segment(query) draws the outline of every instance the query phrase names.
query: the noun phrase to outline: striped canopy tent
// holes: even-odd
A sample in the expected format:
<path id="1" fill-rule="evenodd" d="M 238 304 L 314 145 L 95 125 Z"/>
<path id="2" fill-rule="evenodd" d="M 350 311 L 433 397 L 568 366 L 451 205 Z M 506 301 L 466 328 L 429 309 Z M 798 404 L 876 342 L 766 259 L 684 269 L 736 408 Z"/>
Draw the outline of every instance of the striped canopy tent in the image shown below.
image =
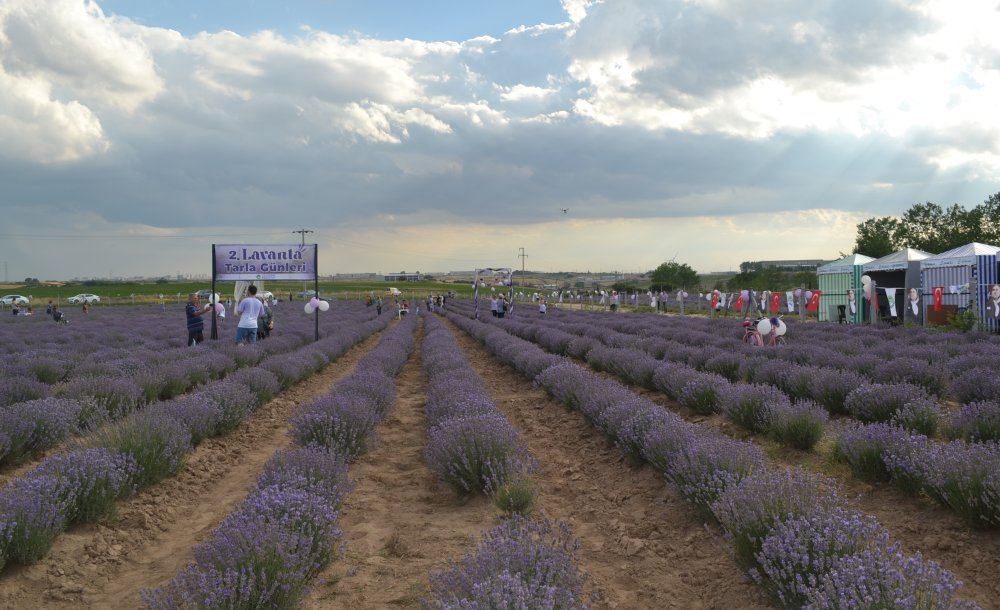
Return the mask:
<path id="1" fill-rule="evenodd" d="M 898 251 L 870 262 L 863 265 L 864 275 L 868 275 L 876 285 L 876 290 L 880 292 L 888 290 L 893 292 L 896 306 L 896 317 L 899 322 L 907 321 L 916 324 L 922 324 L 925 317 L 924 312 L 927 302 L 931 296 L 930 292 L 922 289 L 920 282 L 920 262 L 934 255 L 911 247 Z M 916 300 L 911 302 L 909 289 L 915 289 Z"/>
<path id="2" fill-rule="evenodd" d="M 994 328 L 997 322 L 988 305 L 990 288 L 999 282 L 997 263 L 1000 246 L 972 242 L 937 255 L 926 258 L 920 262 L 921 282 L 924 291 L 933 294 L 935 288 L 942 288 L 942 310 L 933 312 L 933 296 L 930 299 L 926 317 L 927 321 L 933 323 L 943 323 L 948 313 L 956 313 L 967 308 L 973 308 L 980 320 L 986 321 Z"/>
<path id="3" fill-rule="evenodd" d="M 861 301 L 860 296 L 856 297 L 856 304 L 853 313 L 848 300 L 848 291 L 853 290 L 856 295 L 861 295 L 861 278 L 863 265 L 874 260 L 872 257 L 855 253 L 817 268 L 819 289 L 822 291 L 820 307 L 818 312 L 820 321 L 837 321 L 839 317 L 838 306 L 844 306 L 847 319 L 849 323 L 856 323 L 861 321 Z"/>

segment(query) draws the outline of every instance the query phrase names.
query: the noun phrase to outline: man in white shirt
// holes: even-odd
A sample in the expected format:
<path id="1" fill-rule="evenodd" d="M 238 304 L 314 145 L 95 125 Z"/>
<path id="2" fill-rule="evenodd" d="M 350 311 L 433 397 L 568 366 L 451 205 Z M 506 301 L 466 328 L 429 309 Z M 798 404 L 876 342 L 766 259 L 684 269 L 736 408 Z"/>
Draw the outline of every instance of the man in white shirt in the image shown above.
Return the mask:
<path id="1" fill-rule="evenodd" d="M 248 296 L 242 299 L 237 307 L 237 312 L 241 317 L 237 328 L 236 339 L 236 344 L 247 343 L 252 343 L 256 342 L 257 334 L 257 319 L 262 315 L 263 309 L 263 304 L 256 297 L 257 290 L 256 286 L 252 285 L 248 288 Z"/>

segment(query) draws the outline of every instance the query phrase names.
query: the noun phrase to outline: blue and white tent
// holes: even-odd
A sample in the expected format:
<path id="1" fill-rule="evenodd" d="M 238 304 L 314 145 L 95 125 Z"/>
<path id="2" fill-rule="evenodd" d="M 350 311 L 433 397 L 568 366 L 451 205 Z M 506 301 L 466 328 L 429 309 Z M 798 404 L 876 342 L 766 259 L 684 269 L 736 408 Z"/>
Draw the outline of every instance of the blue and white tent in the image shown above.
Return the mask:
<path id="1" fill-rule="evenodd" d="M 997 263 L 1000 247 L 974 242 L 925 259 L 920 262 L 921 276 L 921 285 L 924 291 L 932 294 L 935 287 L 943 287 L 942 304 L 953 310 L 973 308 L 981 320 L 991 320 L 993 316 L 988 307 L 989 293 L 991 286 L 999 282 Z M 933 298 L 931 297 L 928 304 L 932 306 Z"/>
<path id="2" fill-rule="evenodd" d="M 922 324 L 925 317 L 926 305 L 931 299 L 931 292 L 921 288 L 921 262 L 935 255 L 913 248 L 906 248 L 862 265 L 864 275 L 868 275 L 875 284 L 876 290 L 886 292 L 887 300 L 895 303 L 897 317 L 899 321 L 908 321 L 915 324 Z M 916 300 L 910 299 L 910 289 L 915 289 Z"/>

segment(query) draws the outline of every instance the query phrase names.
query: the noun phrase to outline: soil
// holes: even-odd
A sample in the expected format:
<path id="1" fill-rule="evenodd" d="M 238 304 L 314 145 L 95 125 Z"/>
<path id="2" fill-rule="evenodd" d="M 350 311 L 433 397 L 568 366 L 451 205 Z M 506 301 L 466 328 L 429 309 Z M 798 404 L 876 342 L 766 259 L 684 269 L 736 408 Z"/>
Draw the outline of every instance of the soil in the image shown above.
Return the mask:
<path id="1" fill-rule="evenodd" d="M 568 523 L 580 544 L 580 566 L 588 574 L 594 609 L 701 608 L 772 608 L 775 603 L 739 570 L 719 529 L 698 522 L 682 500 L 649 466 L 633 466 L 576 412 L 570 412 L 507 366 L 501 365 L 475 342 L 452 327 L 474 370 L 483 378 L 493 400 L 524 438 L 539 467 L 532 477 L 539 493 L 534 515 Z M 191 453 L 183 472 L 119 504 L 117 518 L 98 524 L 76 526 L 58 538 L 49 556 L 30 566 L 7 566 L 0 575 L 0 608 L 140 608 L 139 591 L 164 584 L 191 560 L 192 550 L 243 498 L 272 452 L 289 444 L 286 424 L 297 406 L 329 391 L 380 339 L 375 335 L 317 375 L 285 391 L 228 436 L 205 441 Z M 379 429 L 380 442 L 350 467 L 353 486 L 339 524 L 345 533 L 346 549 L 319 577 L 304 605 L 308 609 L 418 608 L 430 573 L 474 549 L 477 539 L 501 518 L 502 512 L 484 497 L 462 498 L 437 481 L 424 462 L 426 381 L 417 350 L 397 378 L 397 403 Z M 847 477 L 849 491 L 862 509 L 874 514 L 910 552 L 920 550 L 966 580 L 966 593 L 987 609 L 998 608 L 1000 545 L 995 534 L 973 531 L 945 510 L 886 488 L 868 486 Z M 774 460 L 816 460 L 808 455 L 768 450 Z M 667 408 L 681 408 L 660 396 L 656 399 Z M 726 423 L 710 418 L 705 423 L 724 427 Z"/>

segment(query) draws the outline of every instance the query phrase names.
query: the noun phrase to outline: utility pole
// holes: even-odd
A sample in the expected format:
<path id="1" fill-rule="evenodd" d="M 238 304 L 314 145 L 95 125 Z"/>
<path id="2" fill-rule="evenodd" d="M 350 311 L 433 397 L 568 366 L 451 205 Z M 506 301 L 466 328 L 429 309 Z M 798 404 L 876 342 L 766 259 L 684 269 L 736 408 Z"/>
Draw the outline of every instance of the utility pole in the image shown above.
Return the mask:
<path id="1" fill-rule="evenodd" d="M 300 229 L 298 230 L 293 230 L 291 233 L 296 234 L 296 233 L 301 235 L 301 245 L 304 246 L 305 234 L 310 233 L 314 233 L 314 231 L 305 229 Z M 303 294 L 306 290 L 306 283 L 307 282 L 303 281 Z M 318 299 L 318 294 L 315 295 Z M 315 291 L 318 292 L 318 289 Z"/>
<path id="2" fill-rule="evenodd" d="M 529 255 L 526 255 L 524 251 L 524 247 L 519 247 L 520 253 L 518 256 L 522 259 L 522 267 L 521 286 L 524 287 L 525 285 L 524 275 L 525 271 L 525 259 Z"/>

